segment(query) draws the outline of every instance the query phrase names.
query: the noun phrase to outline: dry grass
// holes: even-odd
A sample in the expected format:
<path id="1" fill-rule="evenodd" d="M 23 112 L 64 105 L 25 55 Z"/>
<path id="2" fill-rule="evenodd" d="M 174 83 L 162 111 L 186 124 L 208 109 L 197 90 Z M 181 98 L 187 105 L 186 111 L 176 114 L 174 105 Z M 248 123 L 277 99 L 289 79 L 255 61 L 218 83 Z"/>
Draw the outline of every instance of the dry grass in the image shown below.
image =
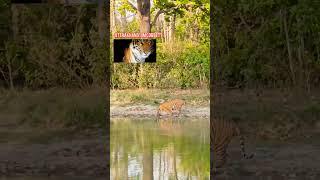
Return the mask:
<path id="1" fill-rule="evenodd" d="M 315 131 L 310 131 L 317 122 L 319 122 L 320 116 L 320 91 L 314 91 L 307 94 L 307 93 L 298 94 L 290 91 L 270 90 L 263 90 L 259 96 L 254 90 L 243 90 L 245 91 L 236 90 L 228 91 L 220 91 L 215 94 L 216 99 L 215 104 L 215 113 L 220 116 L 236 120 L 240 122 L 240 126 L 247 126 L 243 128 L 245 131 L 249 131 L 261 137 L 270 138 L 278 138 L 285 139 L 296 136 L 303 136 Z"/>
<path id="2" fill-rule="evenodd" d="M 26 126 L 46 128 L 62 128 L 67 127 L 80 128 L 105 126 L 105 111 L 106 97 L 104 88 L 100 87 L 101 88 L 94 88 L 83 91 L 84 90 L 77 90 L 55 89 L 35 91 L 25 90 L 15 92 L 3 91 L 0 96 L 0 125 L 5 126 Z"/>
<path id="3" fill-rule="evenodd" d="M 110 96 L 111 105 L 125 106 L 130 105 L 139 104 L 158 105 L 161 101 L 169 99 L 177 98 L 181 98 L 185 99 L 188 104 L 194 106 L 209 106 L 210 92 L 208 89 L 190 89 L 186 90 L 174 89 L 137 89 L 135 90 L 112 90 Z"/>

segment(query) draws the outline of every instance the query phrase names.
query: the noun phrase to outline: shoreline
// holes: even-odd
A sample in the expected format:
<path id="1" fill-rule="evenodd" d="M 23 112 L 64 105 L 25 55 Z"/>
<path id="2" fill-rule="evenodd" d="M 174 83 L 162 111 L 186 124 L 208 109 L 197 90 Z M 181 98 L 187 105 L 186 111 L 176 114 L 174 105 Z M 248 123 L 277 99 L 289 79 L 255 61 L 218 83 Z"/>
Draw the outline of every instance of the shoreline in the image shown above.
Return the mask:
<path id="1" fill-rule="evenodd" d="M 158 106 L 146 105 L 133 105 L 131 106 L 111 106 L 110 109 L 110 117 L 138 117 L 136 116 L 142 117 L 140 116 L 147 117 L 156 117 L 157 111 Z M 182 108 L 181 114 L 180 117 L 210 117 L 210 107 L 198 106 L 196 107 L 188 107 Z"/>

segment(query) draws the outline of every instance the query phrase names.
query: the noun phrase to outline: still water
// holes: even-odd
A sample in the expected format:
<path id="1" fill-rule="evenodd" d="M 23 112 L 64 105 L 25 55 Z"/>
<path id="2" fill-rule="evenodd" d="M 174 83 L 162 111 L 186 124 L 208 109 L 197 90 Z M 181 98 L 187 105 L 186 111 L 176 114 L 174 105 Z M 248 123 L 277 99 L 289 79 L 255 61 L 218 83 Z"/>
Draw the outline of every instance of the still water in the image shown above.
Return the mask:
<path id="1" fill-rule="evenodd" d="M 166 180 L 177 179 L 182 180 L 195 179 L 200 180 L 205 179 L 209 179 L 210 169 L 210 154 L 209 119 L 178 119 L 168 119 L 157 122 L 153 119 L 126 119 L 112 119 L 111 123 L 110 156 L 111 164 L 110 175 L 111 180 L 140 179 L 147 180 Z"/>

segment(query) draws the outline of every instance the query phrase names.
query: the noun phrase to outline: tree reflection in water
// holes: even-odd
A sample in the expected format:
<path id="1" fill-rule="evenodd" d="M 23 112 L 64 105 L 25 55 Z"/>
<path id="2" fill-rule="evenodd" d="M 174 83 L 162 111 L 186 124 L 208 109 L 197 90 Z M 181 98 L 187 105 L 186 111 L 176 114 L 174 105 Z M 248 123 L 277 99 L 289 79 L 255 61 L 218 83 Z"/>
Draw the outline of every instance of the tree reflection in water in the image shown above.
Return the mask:
<path id="1" fill-rule="evenodd" d="M 210 154 L 209 135 L 209 120 L 205 119 L 176 121 L 175 119 L 166 119 L 156 122 L 151 119 L 138 120 L 134 119 L 112 119 L 111 128 L 111 180 L 130 179 L 138 179 L 149 180 L 154 179 L 158 180 L 167 179 L 209 179 Z"/>

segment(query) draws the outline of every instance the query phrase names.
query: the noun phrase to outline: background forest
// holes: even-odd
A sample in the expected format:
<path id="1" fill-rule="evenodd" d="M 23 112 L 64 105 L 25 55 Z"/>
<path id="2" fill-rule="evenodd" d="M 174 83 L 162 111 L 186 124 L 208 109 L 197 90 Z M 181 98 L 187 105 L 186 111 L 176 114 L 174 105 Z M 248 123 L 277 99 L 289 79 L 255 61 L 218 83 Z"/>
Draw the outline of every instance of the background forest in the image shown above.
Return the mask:
<path id="1" fill-rule="evenodd" d="M 105 83 L 106 75 L 106 48 L 100 43 L 102 42 L 99 36 L 99 24 L 97 18 L 97 10 L 96 5 L 65 6 L 61 5 L 40 5 L 42 4 L 29 5 L 17 4 L 12 6 L 2 1 L 0 9 L 1 17 L 1 30 L 0 34 L 1 38 L 0 51 L 0 86 L 9 88 L 24 87 L 39 89 L 40 88 L 63 87 L 69 88 L 76 87 L 88 87 L 94 84 L 99 85 Z"/>
<path id="2" fill-rule="evenodd" d="M 122 64 L 113 64 L 111 85 L 112 89 L 143 88 L 196 88 L 203 87 L 208 88 L 210 67 L 209 38 L 210 31 L 209 26 L 209 0 L 204 0 L 191 2 L 182 0 L 174 1 L 160 0 L 139 0 L 135 1 L 117 0 L 111 1 L 111 30 L 112 34 L 115 32 L 161 32 L 162 37 L 157 39 L 157 64 L 132 65 Z M 147 23 L 141 20 L 142 19 L 147 19 Z"/>
<path id="3" fill-rule="evenodd" d="M 9 1 L 1 0 L 0 5 L 0 98 L 0 127 L 7 127 L 9 123 L 12 128 L 9 132 L 14 134 L 14 130 L 22 125 L 31 125 L 31 127 L 61 128 L 66 127 L 87 128 L 106 127 L 105 114 L 106 100 L 108 77 L 108 62 L 109 52 L 106 47 L 107 27 L 106 8 L 103 3 L 95 4 L 79 4 L 64 5 L 59 1 L 52 4 L 10 4 Z"/>
<path id="4" fill-rule="evenodd" d="M 216 1 L 213 11 L 214 15 L 213 24 L 214 56 L 216 60 L 216 76 L 221 84 L 232 87 L 243 86 L 257 86 L 278 87 L 297 86 L 307 89 L 318 86 L 320 78 L 319 21 L 319 3 L 312 1 L 278 1 L 269 0 L 252 2 L 242 1 Z M 11 6 L 5 1 L 1 1 L 0 8 L 1 17 L 0 44 L 0 86 L 8 88 L 22 87 L 39 88 L 46 88 L 58 86 L 67 87 L 83 87 L 104 83 L 106 66 L 104 49 L 98 46 L 99 36 L 95 9 L 87 6 L 56 8 L 49 7 L 33 8 L 23 5 Z M 125 68 L 120 65 L 114 66 L 111 87 L 116 88 L 141 87 L 162 87 L 166 86 L 181 87 L 197 87 L 207 84 L 209 71 L 208 47 L 209 43 L 209 1 L 186 2 L 182 1 L 151 1 L 150 10 L 150 31 L 163 33 L 163 38 L 159 40 L 158 61 L 157 65 L 145 65 L 138 71 L 134 66 Z M 138 32 L 140 27 L 136 2 L 119 1 L 111 1 L 111 9 L 116 9 L 111 16 L 111 32 Z M 143 75 L 148 74 L 147 80 Z"/>
<path id="5" fill-rule="evenodd" d="M 251 1 L 241 0 L 243 1 L 230 0 L 228 1 L 216 0 L 212 10 L 214 15 L 212 20 L 213 28 L 214 53 L 212 57 L 216 59 L 216 76 L 220 85 L 232 87 L 267 87 L 271 88 L 288 87 L 297 87 L 309 90 L 313 87 L 319 87 L 320 79 L 320 11 L 319 13 L 320 3 L 317 1 L 297 1 L 293 0 L 285 1 L 263 0 Z"/>
<path id="6" fill-rule="evenodd" d="M 48 0 L 51 4 L 10 4 L 10 0 L 0 0 L 0 150 L 0 159 L 5 160 L 0 162 L 0 167 L 7 167 L 0 173 L 2 177 L 19 176 L 25 179 L 35 179 L 35 176 L 47 179 L 44 174 L 52 176 L 62 176 L 69 173 L 69 177 L 61 177 L 57 179 L 73 179 L 70 176 L 107 176 L 108 159 L 105 147 L 108 139 L 106 115 L 109 109 L 106 95 L 109 94 L 106 84 L 108 84 L 108 62 L 109 52 L 106 47 L 108 27 L 106 2 L 100 0 L 98 4 L 78 4 L 86 0 Z M 66 148 L 69 154 L 64 154 Z M 68 3 L 74 3 L 67 5 L 62 3 Z M 64 157 L 62 161 L 60 157 Z"/>
<path id="7" fill-rule="evenodd" d="M 98 85 L 105 84 L 107 63 L 106 49 L 100 44 L 99 27 L 95 5 L 64 6 L 60 5 L 16 5 L 12 6 L 7 2 L 1 1 L 0 13 L 1 18 L 0 71 L 0 86 L 11 89 L 20 88 L 28 88 L 39 89 L 56 87 L 73 88 L 86 88 Z M 170 86 L 175 87 L 192 87 L 207 86 L 209 74 L 209 1 L 192 3 L 184 1 L 173 2 L 169 1 L 150 1 L 150 17 L 154 20 L 148 24 L 153 33 L 162 31 L 165 35 L 162 39 L 158 39 L 158 62 L 155 66 L 151 64 L 138 67 L 114 67 L 111 87 L 116 88 L 152 87 L 157 88 Z M 111 3 L 115 10 L 111 18 L 112 32 L 137 32 L 141 26 L 137 13 L 140 0 L 131 2 L 129 7 L 128 1 L 116 1 Z"/>
<path id="8" fill-rule="evenodd" d="M 211 60 L 214 60 L 214 90 L 211 105 L 210 114 L 216 118 L 233 119 L 240 127 L 242 132 L 246 137 L 247 151 L 255 153 L 254 160 L 236 164 L 242 160 L 236 159 L 238 152 L 238 142 L 234 146 L 231 142 L 229 148 L 231 163 L 225 167 L 229 173 L 215 179 L 258 179 L 262 177 L 273 179 L 289 179 L 294 176 L 294 179 L 302 180 L 320 176 L 320 169 L 312 164 L 316 155 L 312 155 L 310 159 L 306 158 L 310 152 L 317 152 L 319 146 L 320 120 L 320 93 L 319 89 L 320 77 L 320 18 L 320 1 L 312 0 L 216 0 L 211 5 L 211 43 Z"/>
<path id="9" fill-rule="evenodd" d="M 320 129 L 320 96 L 319 92 L 320 78 L 320 5 L 319 1 L 289 0 L 284 1 L 264 0 L 249 1 L 245 0 L 217 0 L 211 6 L 212 14 L 211 18 L 212 36 L 211 57 L 214 61 L 214 81 L 215 85 L 214 102 L 215 109 L 211 108 L 211 113 L 216 115 L 238 120 L 245 131 L 249 131 L 257 137 L 270 138 L 285 140 L 289 138 L 310 136 Z"/>

